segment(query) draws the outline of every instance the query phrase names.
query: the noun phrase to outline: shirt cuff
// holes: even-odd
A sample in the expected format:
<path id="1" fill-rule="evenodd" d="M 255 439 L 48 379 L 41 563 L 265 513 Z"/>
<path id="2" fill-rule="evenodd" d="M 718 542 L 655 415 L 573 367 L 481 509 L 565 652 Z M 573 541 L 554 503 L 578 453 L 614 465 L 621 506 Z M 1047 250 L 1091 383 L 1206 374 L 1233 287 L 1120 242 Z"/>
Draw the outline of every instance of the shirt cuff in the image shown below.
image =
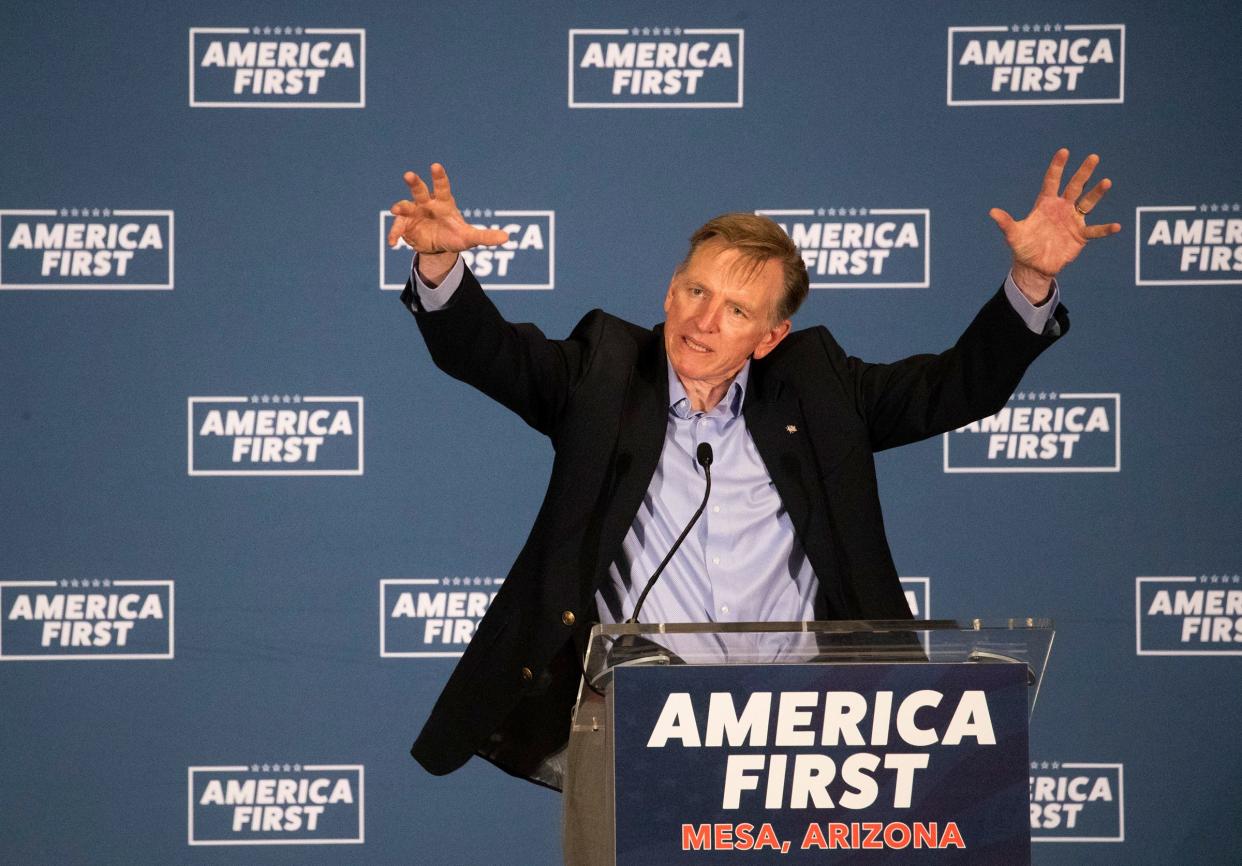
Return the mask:
<path id="1" fill-rule="evenodd" d="M 1006 296 L 1013 309 L 1017 312 L 1031 331 L 1037 334 L 1045 334 L 1051 321 L 1054 331 L 1048 331 L 1050 336 L 1059 336 L 1059 325 L 1052 316 L 1059 304 L 1059 285 L 1054 278 L 1049 299 L 1037 306 L 1031 303 L 1018 287 L 1010 271 L 1006 279 L 1004 287 Z"/>
<path id="2" fill-rule="evenodd" d="M 456 290 L 459 286 L 464 274 L 464 259 L 460 254 L 454 265 L 437 287 L 429 287 L 422 279 L 417 269 L 418 257 L 416 253 L 411 266 L 411 279 L 414 285 L 419 303 L 424 312 L 433 312 L 447 306 Z"/>

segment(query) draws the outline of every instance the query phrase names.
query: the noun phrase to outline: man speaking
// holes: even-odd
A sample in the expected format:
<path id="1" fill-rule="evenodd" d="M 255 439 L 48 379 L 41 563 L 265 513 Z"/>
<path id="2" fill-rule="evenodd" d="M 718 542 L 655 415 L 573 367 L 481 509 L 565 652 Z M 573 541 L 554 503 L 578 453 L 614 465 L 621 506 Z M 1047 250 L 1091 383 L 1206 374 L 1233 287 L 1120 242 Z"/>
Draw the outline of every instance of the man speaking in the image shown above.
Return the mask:
<path id="1" fill-rule="evenodd" d="M 506 323 L 458 253 L 507 241 L 506 232 L 471 227 L 457 210 L 443 166 L 432 165 L 431 189 L 412 171 L 403 176 L 413 198 L 394 204 L 390 245 L 402 237 L 417 253 L 403 296 L 438 367 L 503 404 L 550 439 L 556 453 L 548 488 L 530 535 L 411 750 L 429 772 L 445 775 L 478 753 L 510 773 L 558 788 L 561 776 L 549 759 L 564 750 L 581 675 L 581 656 L 591 624 L 629 619 L 649 579 L 689 521 L 703 496 L 702 444 L 713 454 L 712 501 L 641 607 L 641 622 L 911 618 L 884 533 L 872 453 L 940 434 L 999 411 L 1017 386 L 1027 366 L 1070 327 L 1053 278 L 1092 240 L 1118 232 L 1120 224 L 1087 225 L 1086 218 L 1111 185 L 1107 178 L 1083 193 L 1099 159 L 1089 155 L 1060 192 L 1068 150 L 1054 154 L 1031 212 L 1022 221 L 997 208 L 990 211 L 1012 252 L 1012 271 L 951 349 L 876 365 L 847 355 L 824 326 L 792 331 L 791 318 L 808 293 L 807 272 L 797 248 L 772 220 L 740 212 L 716 217 L 694 233 L 687 256 L 673 271 L 663 303 L 664 325 L 644 328 L 595 309 L 563 340 L 548 339 L 534 325 Z"/>

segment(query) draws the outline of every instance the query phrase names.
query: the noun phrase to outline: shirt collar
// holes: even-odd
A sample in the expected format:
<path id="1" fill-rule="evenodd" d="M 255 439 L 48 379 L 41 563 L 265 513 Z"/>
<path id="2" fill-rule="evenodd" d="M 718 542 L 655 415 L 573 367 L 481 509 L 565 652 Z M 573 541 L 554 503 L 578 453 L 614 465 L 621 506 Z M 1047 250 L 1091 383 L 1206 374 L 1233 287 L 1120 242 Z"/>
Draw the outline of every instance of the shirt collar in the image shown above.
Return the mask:
<path id="1" fill-rule="evenodd" d="M 730 414 L 735 418 L 742 412 L 751 362 L 748 358 L 742 368 L 730 384 L 725 396 L 712 412 L 720 411 L 721 405 L 725 406 Z M 670 362 L 667 368 L 669 396 L 669 408 L 678 418 L 687 419 L 695 414 L 686 391 Z"/>

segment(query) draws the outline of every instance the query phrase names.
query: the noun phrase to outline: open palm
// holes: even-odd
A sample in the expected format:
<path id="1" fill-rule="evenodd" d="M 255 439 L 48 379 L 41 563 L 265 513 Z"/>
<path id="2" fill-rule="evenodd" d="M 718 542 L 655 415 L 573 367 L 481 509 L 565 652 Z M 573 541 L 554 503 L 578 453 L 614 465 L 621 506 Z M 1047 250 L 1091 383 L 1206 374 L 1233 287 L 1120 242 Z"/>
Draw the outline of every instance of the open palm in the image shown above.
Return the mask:
<path id="1" fill-rule="evenodd" d="M 1004 209 L 994 208 L 988 213 L 999 227 L 1012 251 L 1015 266 L 1028 268 L 1048 278 L 1053 277 L 1077 257 L 1088 241 L 1117 233 L 1122 227 L 1117 223 L 1086 225 L 1086 217 L 1111 187 L 1111 181 L 1105 177 L 1084 195 L 1083 190 L 1100 159 L 1094 153 L 1088 156 L 1067 183 L 1063 192 L 1059 190 L 1063 171 L 1069 157 L 1069 150 L 1062 148 L 1053 155 L 1033 207 L 1024 219 L 1016 220 Z"/>

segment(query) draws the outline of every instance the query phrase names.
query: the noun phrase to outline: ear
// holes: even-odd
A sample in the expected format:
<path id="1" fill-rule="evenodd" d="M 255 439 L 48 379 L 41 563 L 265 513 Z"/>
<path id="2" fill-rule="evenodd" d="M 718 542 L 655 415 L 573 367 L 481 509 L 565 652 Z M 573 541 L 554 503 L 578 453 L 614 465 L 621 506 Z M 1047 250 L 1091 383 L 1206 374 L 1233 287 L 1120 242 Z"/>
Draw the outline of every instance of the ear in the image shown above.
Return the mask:
<path id="1" fill-rule="evenodd" d="M 673 276 L 670 280 L 668 289 L 663 304 L 663 309 L 666 315 L 669 313 L 673 300 L 675 282 L 676 282 L 677 275 L 675 272 Z"/>
<path id="2" fill-rule="evenodd" d="M 759 342 L 752 354 L 755 359 L 761 359 L 772 351 L 787 335 L 791 329 L 791 322 L 788 318 L 770 329 Z"/>

